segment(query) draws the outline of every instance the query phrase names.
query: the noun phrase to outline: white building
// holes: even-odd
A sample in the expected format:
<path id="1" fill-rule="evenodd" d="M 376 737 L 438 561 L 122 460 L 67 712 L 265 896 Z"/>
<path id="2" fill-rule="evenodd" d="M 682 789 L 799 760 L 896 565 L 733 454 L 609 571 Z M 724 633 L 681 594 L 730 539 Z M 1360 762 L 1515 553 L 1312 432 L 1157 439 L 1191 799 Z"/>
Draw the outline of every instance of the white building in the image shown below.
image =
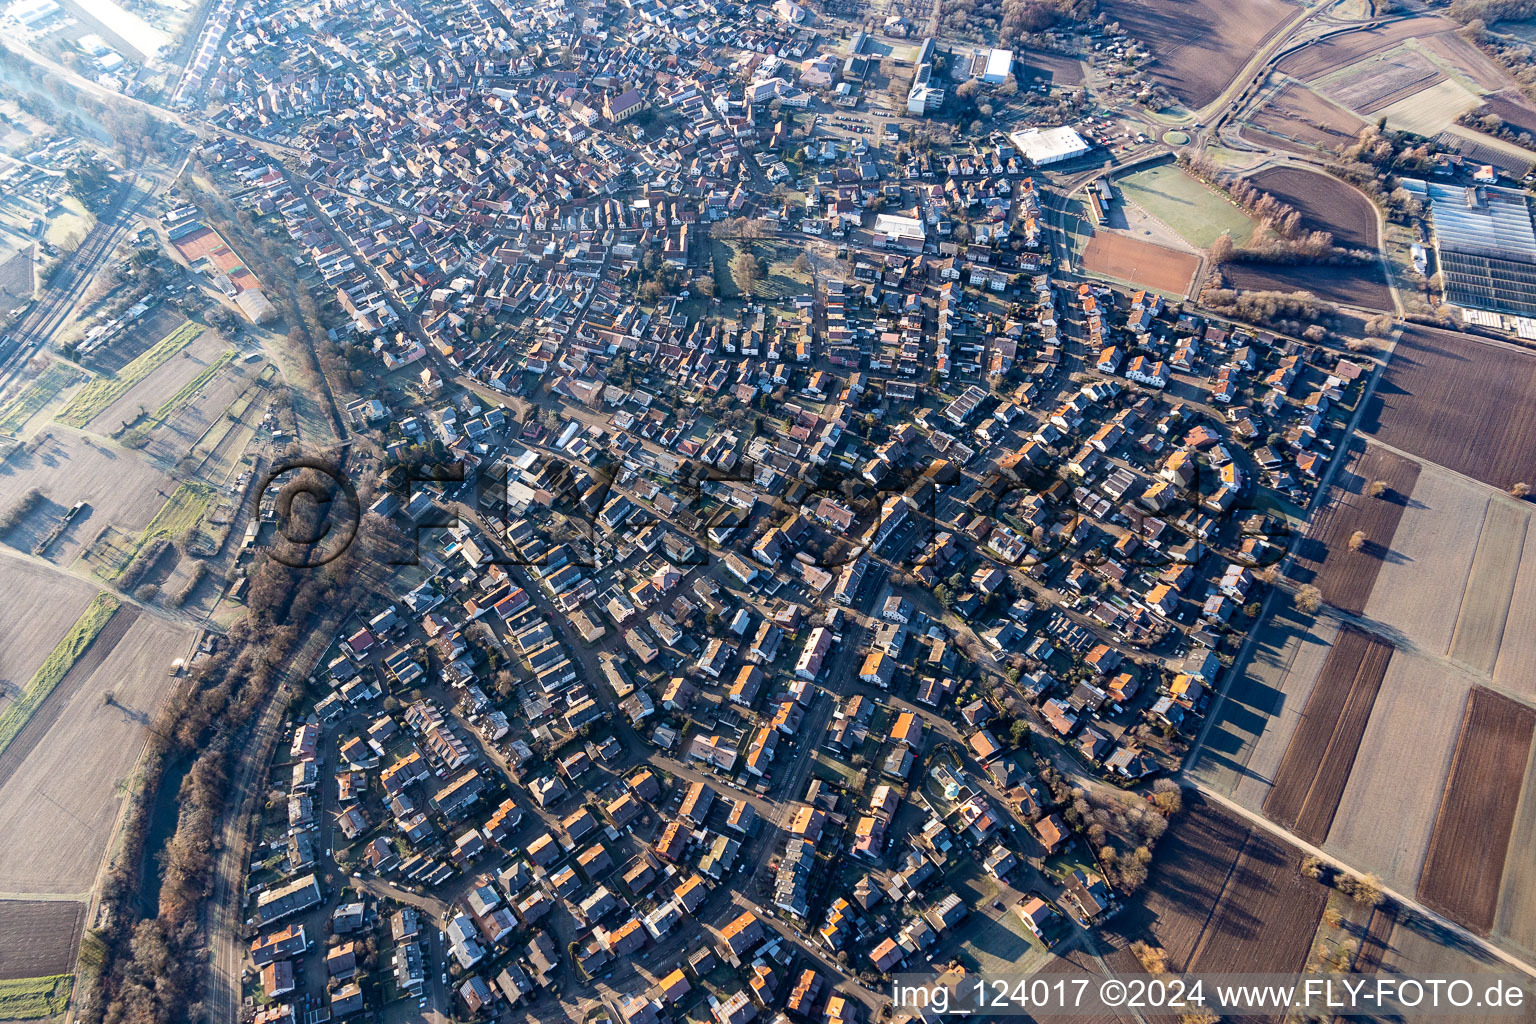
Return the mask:
<path id="1" fill-rule="evenodd" d="M 33 29 L 61 10 L 59 5 L 52 0 L 17 0 L 5 10 L 6 16 L 14 20 L 26 29 Z"/>
<path id="2" fill-rule="evenodd" d="M 1084 155 L 1091 149 L 1087 142 L 1069 125 L 1043 130 L 1035 129 L 1013 133 L 1009 138 L 1020 152 L 1036 166 L 1044 166 Z"/>
<path id="3" fill-rule="evenodd" d="M 999 84 L 1003 82 L 1010 76 L 1013 60 L 1013 51 L 1003 49 L 992 49 L 987 53 L 986 62 L 981 75 L 983 81 L 989 84 Z"/>

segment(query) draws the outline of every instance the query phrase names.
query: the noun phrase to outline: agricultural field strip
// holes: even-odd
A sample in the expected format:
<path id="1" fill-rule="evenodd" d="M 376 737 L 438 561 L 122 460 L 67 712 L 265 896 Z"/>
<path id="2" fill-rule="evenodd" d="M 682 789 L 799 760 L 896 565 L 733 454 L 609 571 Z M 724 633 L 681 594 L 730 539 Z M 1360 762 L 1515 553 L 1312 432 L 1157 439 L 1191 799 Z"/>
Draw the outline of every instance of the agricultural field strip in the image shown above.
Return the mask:
<path id="1" fill-rule="evenodd" d="M 213 487 L 205 484 L 184 483 L 178 486 L 136 539 L 120 552 L 114 562 L 103 567 L 104 571 L 98 573 L 106 582 L 111 583 L 119 579 L 146 545 L 157 539 L 172 540 L 197 527 L 214 495 Z"/>
<path id="2" fill-rule="evenodd" d="M 1536 844 L 1532 844 L 1532 837 L 1536 837 L 1536 744 L 1532 744 L 1510 837 L 1495 924 L 1495 932 L 1526 952 L 1528 956 L 1536 957 Z"/>
<path id="3" fill-rule="evenodd" d="M 1463 669 L 1400 649 L 1390 661 L 1325 847 L 1346 862 L 1378 873 L 1391 886 L 1402 893 L 1412 893 L 1416 888 L 1430 840 L 1469 692 L 1478 680 Z"/>
<path id="4" fill-rule="evenodd" d="M 1382 565 L 1374 589 L 1364 608 L 1364 618 L 1393 630 L 1398 647 L 1430 657 L 1443 658 L 1449 651 L 1456 615 L 1447 609 L 1448 596 L 1465 591 L 1481 531 L 1478 527 L 1484 520 L 1493 497 L 1489 487 L 1431 463 L 1425 463 L 1415 484 L 1411 506 L 1404 514 L 1393 537 L 1394 558 Z M 1424 586 L 1424 580 L 1435 580 L 1434 587 Z"/>
<path id="5" fill-rule="evenodd" d="M 117 610 L 119 602 L 109 594 L 98 594 L 68 633 L 48 656 L 23 689 L 20 697 L 0 712 L 0 760 L 34 714 L 92 645 Z"/>
<path id="6" fill-rule="evenodd" d="M 1449 655 L 1450 659 L 1491 677 L 1504 636 L 1519 567 L 1519 560 L 1510 554 L 1523 550 L 1530 515 L 1507 500 L 1491 502 L 1484 519 L 1470 573 L 1456 620 Z"/>
<path id="7" fill-rule="evenodd" d="M 1349 626 L 1341 631 L 1308 699 L 1300 721 L 1291 738 L 1265 803 L 1265 814 L 1313 844 L 1322 843 L 1335 812 L 1378 691 L 1393 652 L 1391 645 Z"/>
<path id="8" fill-rule="evenodd" d="M 1405 505 L 1411 496 L 1420 471 L 1418 463 L 1376 445 L 1368 445 L 1350 472 L 1354 482 L 1337 481 L 1329 503 L 1314 520 L 1303 552 L 1299 552 L 1294 564 L 1302 576 L 1298 582 L 1315 582 L 1327 603 L 1353 614 L 1361 614 L 1384 560 L 1375 550 L 1349 551 L 1348 540 L 1359 529 L 1370 544 L 1384 549 L 1389 548 Z M 1391 494 L 1382 498 L 1368 497 L 1363 493 L 1370 481 L 1383 480 Z"/>
<path id="9" fill-rule="evenodd" d="M 7 988 L 25 988 L 27 982 L 39 982 L 70 970 L 74 963 L 82 934 L 86 908 L 84 901 L 48 901 L 26 897 L 0 901 L 0 994 Z M 0 1012 L 0 1020 L 7 1019 Z"/>
<path id="10" fill-rule="evenodd" d="M 1329 832 L 1371 714 L 1393 651 L 1389 644 L 1377 643 L 1369 647 L 1349 691 L 1345 704 L 1324 750 L 1315 775 L 1305 797 L 1295 830 L 1299 835 L 1315 845 L 1321 845 Z"/>
<path id="11" fill-rule="evenodd" d="M 1373 908 L 1351 968 L 1354 973 L 1361 974 L 1377 973 L 1381 970 L 1396 923 L 1396 906 L 1389 901 Z"/>
<path id="12" fill-rule="evenodd" d="M 163 421 L 200 390 L 221 370 L 233 359 L 233 350 L 226 350 L 212 363 L 207 366 L 195 377 L 158 407 L 150 418 L 158 423 Z"/>
<path id="13" fill-rule="evenodd" d="M 187 321 L 137 357 L 113 376 L 95 378 L 76 394 L 58 417 L 61 423 L 83 429 L 95 417 L 129 391 L 135 385 L 186 346 L 205 329 L 201 324 Z"/>
<path id="14" fill-rule="evenodd" d="M 1418 897 L 1422 902 L 1483 935 L 1488 934 L 1494 924 L 1506 854 L 1513 829 L 1520 788 L 1514 781 L 1524 779 L 1530 757 L 1532 734 L 1536 727 L 1536 710 L 1485 688 L 1475 686 L 1470 695 L 1418 887 Z"/>
<path id="15" fill-rule="evenodd" d="M 1213 931 L 1212 926 L 1225 902 L 1232 886 L 1233 880 L 1238 874 L 1239 867 L 1248 848 L 1255 840 L 1254 830 L 1249 826 L 1235 857 L 1228 868 L 1221 887 L 1207 915 L 1186 963 L 1185 970 L 1192 970 L 1201 959 L 1207 940 Z"/>
<path id="16" fill-rule="evenodd" d="M 61 392 L 80 374 L 78 370 L 58 362 L 53 362 L 0 412 L 0 433 L 15 434 L 35 415 L 56 399 Z"/>
<path id="17" fill-rule="evenodd" d="M 1207 941 L 1192 969 L 1200 973 L 1221 974 L 1247 970 L 1266 973 L 1290 973 L 1303 966 L 1329 895 L 1325 886 L 1300 874 L 1300 857 L 1294 847 L 1264 830 L 1254 828 L 1233 872 L 1233 892 L 1223 900 L 1212 933 L 1218 941 Z"/>
<path id="18" fill-rule="evenodd" d="M 1518 569 L 1502 640 L 1492 676 L 1495 686 L 1517 694 L 1527 700 L 1536 700 L 1536 531 L 1527 530 L 1525 545 L 1517 561 Z"/>

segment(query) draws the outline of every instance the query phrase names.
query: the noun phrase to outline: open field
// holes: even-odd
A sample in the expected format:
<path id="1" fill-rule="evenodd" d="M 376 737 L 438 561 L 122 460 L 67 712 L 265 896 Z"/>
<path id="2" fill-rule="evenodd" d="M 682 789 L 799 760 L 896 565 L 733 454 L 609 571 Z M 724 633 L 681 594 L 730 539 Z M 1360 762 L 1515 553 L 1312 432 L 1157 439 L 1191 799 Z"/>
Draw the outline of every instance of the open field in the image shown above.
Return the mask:
<path id="1" fill-rule="evenodd" d="M 1464 590 L 1490 498 L 1486 488 L 1433 464 L 1424 464 L 1393 538 L 1394 557 L 1383 562 L 1374 588 L 1364 607 L 1364 615 L 1374 626 L 1398 638 L 1398 642 L 1439 658 L 1448 652 L 1456 619 L 1454 608 Z"/>
<path id="2" fill-rule="evenodd" d="M 1502 961 L 1422 915 L 1400 909 L 1383 958 L 1383 973 L 1412 977 L 1449 976 L 1470 976 L 1509 969 Z M 1511 1016 L 1508 1011 L 1490 1009 L 1479 1012 L 1471 1010 L 1443 1018 L 1449 1024 L 1510 1024 L 1530 1017 Z M 1405 1018 L 1377 1016 L 1368 1021 L 1402 1022 Z M 1531 1005 L 1530 983 L 1527 978 L 1527 1008 Z"/>
<path id="3" fill-rule="evenodd" d="M 1297 13 L 1298 8 L 1283 0 L 1241 0 L 1228 4 L 1210 4 L 1195 0 L 1108 0 L 1101 9 L 1151 51 L 1157 61 L 1150 67 L 1150 77 L 1176 95 L 1186 108 L 1194 110 L 1213 102 L 1276 29 Z"/>
<path id="4" fill-rule="evenodd" d="M 1282 264 L 1255 262 L 1230 262 L 1223 265 L 1222 271 L 1233 287 L 1250 291 L 1309 291 L 1324 301 L 1371 310 L 1389 311 L 1394 308 L 1383 270 L 1378 260 L 1359 264 L 1326 265 Z"/>
<path id="5" fill-rule="evenodd" d="M 31 454 L 17 452 L 0 466 L 0 508 L 8 504 L 34 487 L 42 489 L 48 497 L 47 514 L 38 511 L 5 538 L 9 545 L 28 552 L 54 522 L 78 500 L 89 503 L 48 551 L 48 557 L 59 564 L 69 564 L 107 523 L 131 535 L 137 535 L 164 504 L 174 485 L 170 478 L 143 459 L 73 434 L 53 433 Z"/>
<path id="6" fill-rule="evenodd" d="M 1174 821 L 1159 846 L 1149 881 L 1109 926 L 1117 938 L 1126 942 L 1147 934 L 1166 952 L 1169 970 L 1211 972 L 1243 971 L 1284 973 L 1301 969 L 1328 896 L 1325 887 L 1299 874 L 1300 853 L 1190 790 L 1184 791 L 1185 809 Z"/>
<path id="7" fill-rule="evenodd" d="M 1536 443 L 1536 356 L 1509 346 L 1485 342 L 1466 335 L 1413 325 L 1404 333 L 1360 423 L 1360 430 L 1378 435 L 1384 442 L 1502 489 L 1520 481 L 1536 484 L 1529 456 Z"/>
<path id="8" fill-rule="evenodd" d="M 1484 517 L 1475 555 L 1453 634 L 1449 653 L 1450 658 L 1491 677 L 1504 635 L 1519 564 L 1519 553 L 1523 550 L 1529 518 L 1527 510 L 1508 501 L 1492 501 Z"/>
<path id="9" fill-rule="evenodd" d="M 1483 107 L 1479 109 L 1478 114 L 1489 113 L 1498 117 L 1505 123 L 1517 131 L 1529 132 L 1536 136 L 1536 112 L 1518 91 L 1512 90 L 1506 93 L 1488 95 L 1483 98 Z"/>
<path id="10" fill-rule="evenodd" d="M 118 630 L 114 636 L 106 632 L 105 627 L 118 608 L 118 601 L 109 595 L 99 594 L 94 598 L 64 637 L 49 654 L 17 697 L 0 712 L 0 767 L 5 763 L 4 754 L 23 731 L 32 717 L 77 664 L 100 635 L 105 648 L 122 635 Z"/>
<path id="11" fill-rule="evenodd" d="M 1432 137 L 1454 124 L 1459 116 L 1479 106 L 1478 96 L 1455 80 L 1444 80 L 1373 112 L 1386 119 L 1389 128 L 1408 131 L 1428 137 Z"/>
<path id="12" fill-rule="evenodd" d="M 190 537 L 199 525 L 213 497 L 213 489 L 206 484 L 181 484 L 141 532 L 136 536 L 116 531 L 104 533 L 86 554 L 95 575 L 110 583 L 119 580 L 147 544 L 160 539 L 172 541 L 184 536 Z"/>
<path id="13" fill-rule="evenodd" d="M 1362 115 L 1370 114 L 1446 80 L 1445 76 L 1425 55 L 1408 46 L 1401 45 L 1379 52 L 1329 76 L 1326 82 L 1314 83 L 1324 88 L 1329 98 L 1346 108 Z"/>
<path id="14" fill-rule="evenodd" d="M 1520 792 L 1519 782 L 1525 778 L 1536 721 L 1536 710 L 1479 686 L 1471 692 L 1418 889 L 1418 897 L 1428 906 L 1485 935 L 1493 928 L 1505 861 Z"/>
<path id="15" fill-rule="evenodd" d="M 1341 631 L 1308 698 L 1299 725 L 1293 733 L 1264 806 L 1266 814 L 1313 845 L 1321 844 L 1327 837 L 1392 654 L 1392 645 L 1348 626 Z"/>
<path id="16" fill-rule="evenodd" d="M 1455 30 L 1424 35 L 1416 44 L 1469 78 L 1477 87 L 1491 93 L 1507 90 L 1514 96 L 1518 96 L 1518 90 L 1505 70 L 1495 61 Z"/>
<path id="17" fill-rule="evenodd" d="M 1365 974 L 1379 972 L 1390 947 L 1390 943 L 1396 923 L 1397 913 L 1395 904 L 1384 903 L 1372 909 L 1352 967 L 1355 972 Z"/>
<path id="18" fill-rule="evenodd" d="M 202 325 L 188 322 L 178 327 L 121 369 L 116 375 L 95 378 L 77 392 L 59 416 L 59 421 L 71 426 L 82 428 L 125 395 L 154 371 L 184 348 L 205 329 Z"/>
<path id="19" fill-rule="evenodd" d="M 1324 230 L 1332 233 L 1336 244 L 1346 247 L 1375 249 L 1378 244 L 1378 224 L 1376 210 L 1365 196 L 1352 187 L 1328 175 L 1293 167 L 1277 167 L 1264 170 L 1248 177 L 1252 184 L 1299 211 L 1305 230 Z"/>
<path id="20" fill-rule="evenodd" d="M 192 629 L 125 609 L 118 616 L 132 615 L 122 639 L 103 651 L 101 663 L 85 674 L 83 661 L 33 719 L 34 728 L 46 718 L 52 721 L 33 742 L 24 733 L 11 750 L 30 742 L 27 756 L 10 770 L 0 765 L 0 891 L 80 893 L 92 885 L 122 798 L 121 784 L 141 754 L 148 724 L 175 681 L 168 670 L 173 659 L 188 654 Z"/>
<path id="21" fill-rule="evenodd" d="M 1325 602 L 1350 613 L 1360 613 L 1369 597 L 1383 561 L 1391 555 L 1391 546 L 1397 525 L 1411 497 L 1419 471 L 1418 464 L 1377 446 L 1368 446 L 1336 480 L 1328 502 L 1298 546 L 1290 574 L 1298 583 L 1317 585 Z M 1379 498 L 1365 492 L 1372 481 L 1384 481 L 1389 489 Z M 1355 531 L 1363 532 L 1366 544 L 1359 550 L 1351 550 L 1349 543 Z"/>
<path id="22" fill-rule="evenodd" d="M 1073 86 L 1082 84 L 1084 79 L 1082 62 L 1066 55 L 1025 48 L 1015 50 L 1015 61 L 1024 82 L 1037 81 L 1059 86 Z"/>
<path id="23" fill-rule="evenodd" d="M 1148 882 L 1115 920 L 1115 930 L 1130 940 L 1150 931 L 1167 954 L 1169 969 L 1176 971 L 1188 970 L 1207 925 L 1216 912 L 1228 880 L 1239 859 L 1251 828 L 1244 821 L 1203 799 L 1196 791 L 1184 790 L 1185 810 L 1173 821 L 1158 846 Z"/>
<path id="24" fill-rule="evenodd" d="M 1234 972 L 1288 973 L 1302 969 L 1328 897 L 1326 887 L 1300 874 L 1300 854 L 1266 831 L 1254 828 L 1249 834 L 1242 853 L 1227 880 L 1223 893 L 1191 960 L 1189 970 L 1218 974 Z"/>
<path id="25" fill-rule="evenodd" d="M 1529 838 L 1536 835 L 1536 745 L 1534 745 L 1526 770 L 1506 859 L 1494 932 L 1530 955 L 1536 954 L 1536 846 Z"/>
<path id="26" fill-rule="evenodd" d="M 1169 295 L 1182 296 L 1188 292 L 1199 265 L 1199 258 L 1191 254 L 1180 252 L 1122 234 L 1101 232 L 1093 234 L 1082 255 L 1083 266 L 1090 271 L 1123 281 L 1141 285 Z"/>
<path id="27" fill-rule="evenodd" d="M 0 433 L 15 435 L 22 431 L 29 420 L 48 406 L 72 383 L 83 376 L 74 368 L 56 361 L 51 363 L 19 394 L 0 411 Z"/>
<path id="28" fill-rule="evenodd" d="M 5 695 L 0 708 L 4 708 L 34 675 L 44 660 L 63 638 L 96 594 L 95 588 L 81 580 L 23 559 L 0 558 L 0 593 L 25 594 L 31 599 L 0 601 L 0 666 L 0 689 Z"/>
<path id="29" fill-rule="evenodd" d="M 1337 634 L 1337 620 L 1309 617 L 1285 604 L 1262 626 L 1245 672 L 1232 681 L 1191 772 L 1197 779 L 1256 811 L 1263 806 L 1279 764 Z"/>
<path id="30" fill-rule="evenodd" d="M 1373 52 L 1385 49 L 1405 39 L 1416 37 L 1421 38 L 1438 33 L 1455 30 L 1459 26 L 1448 18 L 1424 17 L 1391 22 L 1378 28 L 1342 33 L 1308 46 L 1282 59 L 1277 65 L 1277 70 L 1302 80 L 1311 80 L 1357 61 Z"/>
<path id="31" fill-rule="evenodd" d="M 1253 232 L 1254 222 L 1240 209 L 1224 197 L 1189 175 L 1172 162 L 1162 163 L 1115 178 L 1114 185 L 1130 200 L 1164 223 L 1187 242 L 1199 248 L 1208 248 L 1223 233 L 1229 233 L 1235 243 L 1242 244 Z"/>
<path id="32" fill-rule="evenodd" d="M 1382 682 L 1328 838 L 1327 848 L 1350 864 L 1375 872 L 1398 891 L 1414 890 L 1428 846 L 1465 701 L 1476 679 L 1435 660 L 1397 651 Z"/>
<path id="33" fill-rule="evenodd" d="M 80 939 L 85 907 L 82 903 L 62 901 L 7 901 L 0 901 L 0 978 L 8 981 L 30 979 L 46 980 L 50 976 L 72 972 Z M 4 1010 L 4 988 L 0 986 L 0 1011 Z"/>
<path id="34" fill-rule="evenodd" d="M 203 449 L 216 450 L 222 437 L 231 433 L 244 435 L 245 424 L 225 419 L 226 414 L 248 419 L 252 426 L 259 420 L 264 407 L 251 405 L 263 390 L 254 386 L 256 366 L 241 361 L 229 360 L 194 388 L 188 387 L 186 395 L 178 396 L 173 407 L 165 410 L 149 433 L 148 441 L 142 451 L 174 465 L 186 457 L 192 460 L 181 468 L 197 473 L 199 463 L 212 461 Z M 222 481 L 222 476 L 206 476 L 211 481 Z"/>
<path id="35" fill-rule="evenodd" d="M 9 309 L 29 299 L 33 293 L 35 286 L 34 255 L 36 250 L 35 246 L 27 245 L 0 263 L 0 308 Z"/>
<path id="36" fill-rule="evenodd" d="M 1525 549 L 1521 552 L 1507 552 L 1505 557 L 1517 563 L 1517 573 L 1502 637 L 1491 678 L 1495 685 L 1528 698 L 1536 699 L 1536 536 L 1527 528 Z"/>
<path id="37" fill-rule="evenodd" d="M 223 356 L 227 358 L 229 349 L 216 332 L 206 331 L 194 336 L 176 358 L 168 358 L 154 367 L 114 401 L 101 409 L 89 422 L 88 428 L 101 433 L 111 433 L 120 429 L 122 424 L 134 424 L 143 415 L 156 419 L 163 417 L 162 407 Z M 133 372 L 131 363 L 123 375 Z"/>
<path id="38" fill-rule="evenodd" d="M 62 974 L 52 976 L 0 981 L 0 1021 L 40 1020 L 63 1015 L 67 1009 L 73 986 L 73 975 Z"/>
<path id="39" fill-rule="evenodd" d="M 1365 122 L 1350 112 L 1332 103 L 1299 83 L 1287 82 L 1245 124 L 1241 134 L 1251 141 L 1299 152 L 1314 148 L 1330 152 L 1339 146 L 1353 142 Z M 1276 145 L 1278 139 L 1290 139 L 1295 145 Z"/>

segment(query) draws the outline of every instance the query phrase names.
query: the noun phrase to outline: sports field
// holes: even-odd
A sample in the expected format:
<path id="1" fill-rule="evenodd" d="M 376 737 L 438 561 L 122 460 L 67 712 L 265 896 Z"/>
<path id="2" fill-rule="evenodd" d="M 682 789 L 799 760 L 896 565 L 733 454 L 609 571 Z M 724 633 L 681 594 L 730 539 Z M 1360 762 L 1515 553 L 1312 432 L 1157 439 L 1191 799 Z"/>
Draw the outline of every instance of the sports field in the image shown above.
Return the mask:
<path id="1" fill-rule="evenodd" d="M 1135 203 L 1195 247 L 1208 248 L 1222 233 L 1230 233 L 1235 243 L 1241 244 L 1247 241 L 1255 224 L 1245 213 L 1222 196 L 1187 174 L 1173 163 L 1163 163 L 1114 180 L 1126 199 Z"/>

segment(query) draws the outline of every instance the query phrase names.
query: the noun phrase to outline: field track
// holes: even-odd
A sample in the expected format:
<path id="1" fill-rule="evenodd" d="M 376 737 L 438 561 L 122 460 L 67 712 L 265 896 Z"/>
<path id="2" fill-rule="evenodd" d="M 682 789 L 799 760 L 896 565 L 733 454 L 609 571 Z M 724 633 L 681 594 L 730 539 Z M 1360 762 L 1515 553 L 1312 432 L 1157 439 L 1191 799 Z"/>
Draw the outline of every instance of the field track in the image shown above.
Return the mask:
<path id="1" fill-rule="evenodd" d="M 1290 741 L 1264 805 L 1265 814 L 1312 844 L 1321 844 L 1327 836 L 1345 788 L 1382 681 L 1394 650 L 1391 645 L 1350 626 L 1341 630 L 1306 703 L 1302 718 Z"/>
<path id="2" fill-rule="evenodd" d="M 1472 689 L 1417 892 L 1424 904 L 1485 935 L 1493 928 L 1505 861 L 1536 722 L 1536 710 L 1480 686 Z"/>

